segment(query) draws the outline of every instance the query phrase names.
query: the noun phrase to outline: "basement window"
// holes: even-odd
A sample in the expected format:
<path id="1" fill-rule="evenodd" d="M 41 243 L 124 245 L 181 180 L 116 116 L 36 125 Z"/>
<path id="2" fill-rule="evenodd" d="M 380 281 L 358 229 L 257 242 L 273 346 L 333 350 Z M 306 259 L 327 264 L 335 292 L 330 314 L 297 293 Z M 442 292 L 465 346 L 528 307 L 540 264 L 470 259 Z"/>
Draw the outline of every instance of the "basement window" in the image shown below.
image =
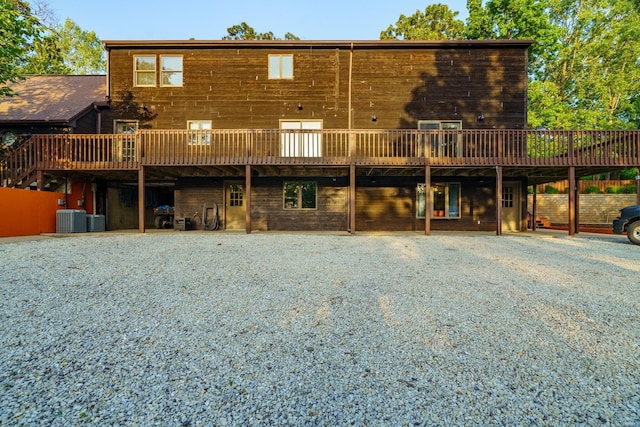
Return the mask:
<path id="1" fill-rule="evenodd" d="M 316 209 L 317 203 L 317 182 L 285 182 L 283 191 L 284 199 L 284 209 L 292 209 L 307 210 Z"/>
<path id="2" fill-rule="evenodd" d="M 268 55 L 268 79 L 293 79 L 293 55 Z"/>
<path id="3" fill-rule="evenodd" d="M 461 210 L 460 208 L 461 198 L 460 183 L 434 183 L 431 188 L 431 219 L 459 219 Z M 425 218 L 426 202 L 426 188 L 425 184 L 418 184 L 416 192 L 417 209 L 416 214 L 417 218 Z"/>

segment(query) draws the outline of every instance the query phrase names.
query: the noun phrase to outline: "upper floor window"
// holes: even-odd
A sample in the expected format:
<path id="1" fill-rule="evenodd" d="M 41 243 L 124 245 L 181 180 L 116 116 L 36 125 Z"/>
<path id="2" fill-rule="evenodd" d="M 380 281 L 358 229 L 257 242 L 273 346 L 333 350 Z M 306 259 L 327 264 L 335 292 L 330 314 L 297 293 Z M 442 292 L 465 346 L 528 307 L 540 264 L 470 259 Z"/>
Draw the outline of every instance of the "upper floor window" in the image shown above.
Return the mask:
<path id="1" fill-rule="evenodd" d="M 183 56 L 161 56 L 161 86 L 183 86 Z"/>
<path id="2" fill-rule="evenodd" d="M 156 87 L 156 56 L 134 56 L 134 86 L 145 86 Z"/>
<path id="3" fill-rule="evenodd" d="M 423 137 L 418 148 L 418 155 L 422 156 L 427 153 L 433 157 L 457 157 L 460 155 L 459 136 L 458 132 L 449 132 L 452 131 L 457 131 L 462 129 L 462 121 L 423 120 L 418 120 L 418 129 L 422 130 L 443 131 L 448 132 L 437 132 L 431 133 L 428 141 Z"/>
<path id="4" fill-rule="evenodd" d="M 211 133 L 207 131 L 212 130 L 212 124 L 211 120 L 189 120 L 187 124 L 188 129 L 193 132 L 189 132 L 188 140 L 190 145 L 196 144 L 200 144 L 207 145 L 211 144 Z"/>
<path id="5" fill-rule="evenodd" d="M 268 60 L 268 79 L 293 79 L 293 55 L 287 54 L 289 55 L 269 55 Z"/>

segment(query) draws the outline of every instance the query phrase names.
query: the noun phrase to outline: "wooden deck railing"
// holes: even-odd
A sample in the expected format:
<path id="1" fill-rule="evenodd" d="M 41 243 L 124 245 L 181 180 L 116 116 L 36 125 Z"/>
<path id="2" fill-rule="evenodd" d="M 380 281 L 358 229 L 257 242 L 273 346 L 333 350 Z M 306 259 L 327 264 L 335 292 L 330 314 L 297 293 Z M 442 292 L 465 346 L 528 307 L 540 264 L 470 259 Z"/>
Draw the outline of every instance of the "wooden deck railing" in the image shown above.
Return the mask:
<path id="1" fill-rule="evenodd" d="M 407 165 L 460 166 L 638 166 L 640 162 L 640 131 L 546 131 L 524 130 L 322 130 L 142 130 L 135 134 L 119 135 L 108 134 L 74 135 L 36 135 L 12 153 L 2 164 L 2 184 L 7 185 L 36 170 L 135 170 L 141 166 L 238 165 L 335 165 L 400 166 Z"/>

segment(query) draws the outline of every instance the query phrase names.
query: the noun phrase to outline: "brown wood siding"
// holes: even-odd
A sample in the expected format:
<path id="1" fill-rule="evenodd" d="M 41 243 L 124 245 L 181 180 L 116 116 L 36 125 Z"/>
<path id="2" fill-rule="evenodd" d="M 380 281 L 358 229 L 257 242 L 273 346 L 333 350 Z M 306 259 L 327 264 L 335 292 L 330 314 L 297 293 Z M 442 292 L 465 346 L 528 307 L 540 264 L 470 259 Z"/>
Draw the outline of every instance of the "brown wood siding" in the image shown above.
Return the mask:
<path id="1" fill-rule="evenodd" d="M 325 47 L 285 48 L 247 46 L 238 48 L 176 49 L 110 49 L 111 98 L 114 106 L 105 119 L 105 130 L 115 117 L 141 119 L 141 126 L 162 129 L 185 129 L 189 120 L 211 120 L 214 129 L 245 129 L 278 128 L 280 119 L 322 119 L 324 129 L 348 128 L 349 50 Z M 416 128 L 418 120 L 463 120 L 463 128 L 523 128 L 525 124 L 526 90 L 526 51 L 522 48 L 414 48 L 354 49 L 352 87 L 353 128 Z M 133 87 L 133 57 L 144 54 L 163 55 L 183 55 L 183 87 Z M 294 54 L 294 78 L 290 80 L 268 80 L 268 54 Z M 477 116 L 482 111 L 486 120 L 478 121 Z M 374 113 L 378 119 L 375 123 L 370 119 Z"/>
<path id="2" fill-rule="evenodd" d="M 348 188 L 345 178 L 337 178 L 335 182 L 330 178 L 263 178 L 252 180 L 252 229 L 262 231 L 280 230 L 301 231 L 347 231 L 347 206 Z M 317 202 L 317 209 L 311 210 L 297 210 L 283 209 L 283 181 L 316 181 L 318 185 Z"/>
<path id="3" fill-rule="evenodd" d="M 224 227 L 223 221 L 224 217 L 223 211 L 224 207 L 223 185 L 221 179 L 203 178 L 199 179 L 182 179 L 177 181 L 174 194 L 174 209 L 176 217 L 181 217 L 192 218 L 197 211 L 200 222 L 203 217 L 203 210 L 206 204 L 207 209 L 212 208 L 215 202 L 219 207 L 218 218 L 223 229 Z"/>
<path id="4" fill-rule="evenodd" d="M 95 111 L 91 111 L 77 119 L 75 128 L 73 132 L 77 134 L 90 134 L 97 133 L 97 114 Z"/>
<path id="5" fill-rule="evenodd" d="M 416 218 L 416 188 L 418 180 L 413 183 L 409 182 L 405 179 L 383 178 L 383 182 L 379 182 L 380 177 L 372 177 L 359 180 L 356 192 L 356 231 L 419 231 L 424 230 L 424 218 Z M 459 182 L 461 186 L 461 217 L 457 219 L 431 219 L 431 230 L 470 231 L 495 231 L 496 218 L 495 207 L 495 181 L 490 180 L 478 183 L 466 179 L 460 180 L 443 179 L 439 177 L 432 177 L 432 183 L 451 182 Z M 377 181 L 371 184 L 372 179 Z"/>

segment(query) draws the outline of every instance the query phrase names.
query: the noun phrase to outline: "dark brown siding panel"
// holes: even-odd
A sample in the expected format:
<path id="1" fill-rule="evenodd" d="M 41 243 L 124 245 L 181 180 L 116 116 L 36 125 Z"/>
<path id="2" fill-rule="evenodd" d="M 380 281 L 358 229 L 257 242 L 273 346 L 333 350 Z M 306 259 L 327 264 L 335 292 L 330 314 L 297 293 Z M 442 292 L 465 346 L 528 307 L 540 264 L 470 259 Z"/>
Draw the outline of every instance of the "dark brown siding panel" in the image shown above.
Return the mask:
<path id="1" fill-rule="evenodd" d="M 224 206 L 223 193 L 223 187 L 220 179 L 206 178 L 200 179 L 182 179 L 177 181 L 174 194 L 175 202 L 175 217 L 181 217 L 192 218 L 197 211 L 199 220 L 202 221 L 203 211 L 204 207 L 210 208 L 217 203 L 219 210 L 218 217 L 222 227 L 222 223 L 224 218 L 223 213 Z"/>
<path id="2" fill-rule="evenodd" d="M 241 47 L 181 48 L 174 49 L 146 47 L 110 50 L 112 109 L 105 120 L 111 121 L 115 118 L 133 118 L 141 120 L 141 126 L 163 129 L 185 129 L 187 120 L 211 120 L 215 129 L 243 129 L 278 128 L 280 119 L 321 119 L 325 129 L 349 128 L 348 109 L 350 51 L 344 47 L 313 46 L 280 47 L 238 45 Z M 521 128 L 525 127 L 526 69 L 526 50 L 521 47 L 413 47 L 406 48 L 377 48 L 357 47 L 353 52 L 352 99 L 354 129 L 376 129 L 417 128 L 417 120 L 462 120 L 464 128 Z M 139 54 L 170 54 L 183 56 L 183 87 L 133 87 L 133 57 Z M 269 80 L 268 75 L 268 54 L 292 54 L 294 58 L 294 78 L 290 80 Z M 481 111 L 485 117 L 484 122 L 476 119 Z M 375 114 L 378 121 L 372 122 L 371 117 Z"/>
<path id="3" fill-rule="evenodd" d="M 276 230 L 307 231 L 347 231 L 347 187 L 344 178 L 339 178 L 335 182 L 330 178 L 299 178 L 258 178 L 253 180 L 252 189 L 252 228 L 259 231 Z M 288 180 L 316 181 L 318 185 L 317 210 L 286 210 L 283 206 L 283 183 Z"/>

